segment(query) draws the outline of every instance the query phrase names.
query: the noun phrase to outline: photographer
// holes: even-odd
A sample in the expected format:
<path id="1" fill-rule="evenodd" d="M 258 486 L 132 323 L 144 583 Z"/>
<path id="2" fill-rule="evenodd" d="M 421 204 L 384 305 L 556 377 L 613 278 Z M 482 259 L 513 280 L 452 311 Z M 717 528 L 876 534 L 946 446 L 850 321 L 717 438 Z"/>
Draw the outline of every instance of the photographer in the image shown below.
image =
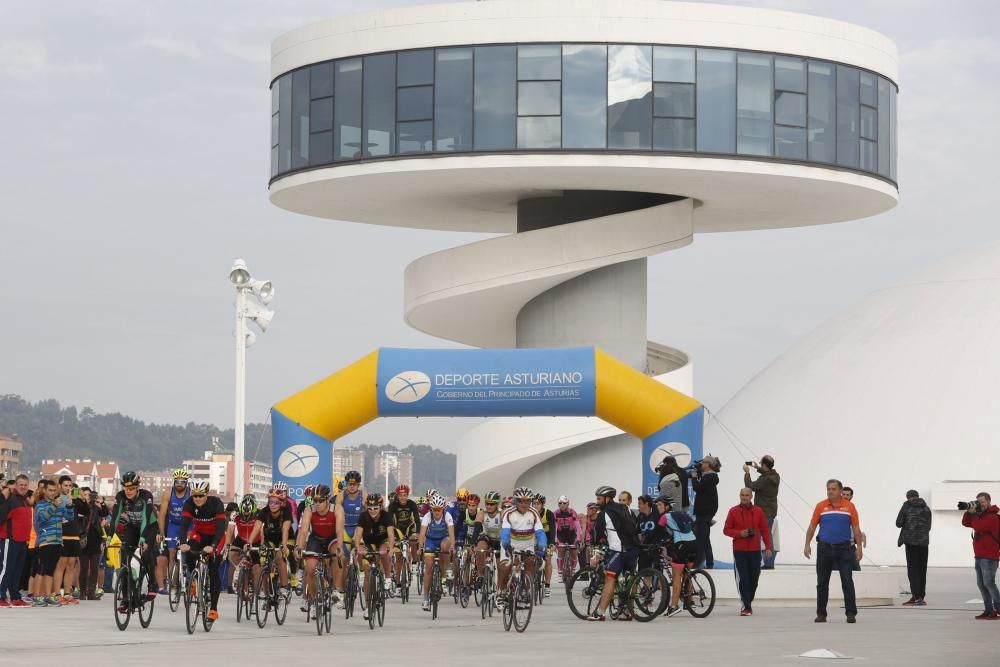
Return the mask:
<path id="1" fill-rule="evenodd" d="M 659 495 L 668 497 L 672 507 L 685 511 L 689 510 L 688 487 L 688 476 L 678 464 L 673 456 L 666 456 L 655 470 L 659 476 L 658 485 Z"/>
<path id="2" fill-rule="evenodd" d="M 772 541 L 767 519 L 761 507 L 752 503 L 753 492 L 749 487 L 740 490 L 740 503 L 729 510 L 724 526 L 724 534 L 733 539 L 733 555 L 735 575 L 742 604 L 740 616 L 752 616 L 752 605 L 759 579 L 761 567 L 760 553 L 763 545 L 765 557 L 772 556 Z"/>
<path id="3" fill-rule="evenodd" d="M 768 529 L 773 538 L 774 525 L 778 509 L 778 503 L 777 499 L 780 482 L 780 476 L 774 469 L 774 459 L 769 455 L 764 455 L 759 463 L 747 462 L 743 466 L 745 486 L 753 491 L 754 495 L 753 504 L 761 508 L 767 520 Z M 771 555 L 763 558 L 762 569 L 773 569 L 778 549 L 774 548 Z M 756 468 L 759 474 L 757 481 L 751 481 L 750 472 L 751 467 Z"/>
<path id="4" fill-rule="evenodd" d="M 931 529 L 932 512 L 916 490 L 909 490 L 906 494 L 906 500 L 898 512 L 896 525 L 900 530 L 897 546 L 904 546 L 911 597 L 903 606 L 925 606 L 926 579 L 929 545 L 929 533 Z"/>
<path id="5" fill-rule="evenodd" d="M 703 460 L 695 462 L 690 473 L 692 481 L 692 488 L 695 492 L 694 508 L 695 522 L 695 533 L 697 544 L 697 562 L 700 567 L 703 562 L 705 569 L 714 569 L 714 556 L 710 539 L 710 530 L 714 517 L 718 510 L 718 473 L 721 469 L 721 463 L 717 457 L 707 456 Z"/>
<path id="6" fill-rule="evenodd" d="M 977 495 L 976 500 L 966 503 L 959 503 L 958 508 L 965 511 L 962 517 L 962 525 L 973 529 L 973 544 L 977 581 L 984 603 L 984 613 L 974 617 L 981 620 L 1000 618 L 1000 593 L 997 586 L 996 577 L 1000 555 L 1000 517 L 997 506 L 991 504 L 991 497 L 989 493 L 983 492 Z"/>

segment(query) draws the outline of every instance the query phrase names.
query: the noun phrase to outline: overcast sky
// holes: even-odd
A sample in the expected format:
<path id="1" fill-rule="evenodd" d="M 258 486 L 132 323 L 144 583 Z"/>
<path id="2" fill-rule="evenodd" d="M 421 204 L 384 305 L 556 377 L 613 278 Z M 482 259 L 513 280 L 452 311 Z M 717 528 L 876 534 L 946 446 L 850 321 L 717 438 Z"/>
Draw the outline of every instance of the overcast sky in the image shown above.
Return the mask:
<path id="1" fill-rule="evenodd" d="M 415 3 L 376 1 L 54 2 L 0 2 L 0 117 L 5 128 L 0 169 L 0 278 L 3 290 L 0 330 L 0 392 L 124 413 L 147 421 L 233 424 L 233 293 L 226 276 L 233 257 L 245 256 L 253 273 L 276 283 L 273 326 L 248 352 L 248 421 L 264 421 L 269 405 L 378 347 L 448 345 L 407 327 L 402 318 L 402 269 L 420 255 L 476 240 L 476 235 L 388 228 L 308 218 L 283 211 L 268 203 L 269 45 L 279 33 L 314 20 L 365 8 Z M 899 149 L 900 206 L 887 214 L 853 223 L 770 232 L 699 235 L 690 247 L 649 259 L 649 338 L 683 349 L 695 358 L 697 396 L 714 410 L 798 338 L 870 291 L 890 284 L 940 258 L 1000 237 L 995 163 L 1000 90 L 999 2 L 910 1 L 850 2 L 826 1 L 733 3 L 787 9 L 860 23 L 895 39 L 900 51 Z M 426 443 L 450 450 L 471 420 L 381 420 L 346 438 L 344 442 Z"/>

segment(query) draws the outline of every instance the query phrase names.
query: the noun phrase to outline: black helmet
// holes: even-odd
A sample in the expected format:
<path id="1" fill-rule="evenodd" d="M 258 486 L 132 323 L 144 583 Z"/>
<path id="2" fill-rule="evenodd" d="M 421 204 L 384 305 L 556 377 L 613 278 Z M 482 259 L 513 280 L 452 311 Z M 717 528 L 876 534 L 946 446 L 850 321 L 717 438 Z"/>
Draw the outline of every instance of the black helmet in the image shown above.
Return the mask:
<path id="1" fill-rule="evenodd" d="M 374 492 L 367 495 L 365 503 L 366 507 L 382 507 L 383 503 L 382 495 Z"/>
<path id="2" fill-rule="evenodd" d="M 314 500 L 319 499 L 325 499 L 329 497 L 331 492 L 330 487 L 324 484 L 318 484 L 313 488 L 312 497 Z"/>
<path id="3" fill-rule="evenodd" d="M 665 495 L 661 495 L 656 497 L 654 501 L 654 505 L 656 503 L 663 502 L 668 509 L 672 507 L 671 501 L 669 497 Z"/>
<path id="4" fill-rule="evenodd" d="M 543 494 L 539 493 L 536 493 L 533 500 L 542 504 L 545 504 L 546 500 L 546 498 Z"/>
<path id="5" fill-rule="evenodd" d="M 136 472 L 132 471 L 126 471 L 121 477 L 121 483 L 124 485 L 131 485 L 138 484 L 140 480 L 139 476 Z"/>
<path id="6" fill-rule="evenodd" d="M 348 482 L 354 481 L 360 484 L 362 478 L 361 473 L 355 470 L 350 470 L 352 471 L 347 472 L 344 479 L 347 483 Z"/>
<path id="7" fill-rule="evenodd" d="M 603 485 L 598 487 L 595 491 L 594 495 L 597 497 L 605 497 L 614 498 L 617 496 L 617 492 L 615 488 L 607 485 Z"/>

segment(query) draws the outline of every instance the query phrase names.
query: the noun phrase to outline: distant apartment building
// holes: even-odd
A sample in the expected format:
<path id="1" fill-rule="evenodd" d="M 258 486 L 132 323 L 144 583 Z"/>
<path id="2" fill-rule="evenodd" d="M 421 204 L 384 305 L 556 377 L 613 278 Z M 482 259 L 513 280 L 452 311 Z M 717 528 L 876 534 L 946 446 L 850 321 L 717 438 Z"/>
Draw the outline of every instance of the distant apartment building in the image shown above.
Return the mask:
<path id="1" fill-rule="evenodd" d="M 142 488 L 149 490 L 153 495 L 154 499 L 158 502 L 164 492 L 172 487 L 173 483 L 173 470 L 147 471 L 137 471 L 140 477 L 140 481 Z"/>
<path id="2" fill-rule="evenodd" d="M 70 476 L 77 485 L 93 489 L 99 494 L 105 496 L 114 496 L 120 488 L 120 472 L 119 467 L 114 461 L 108 462 L 94 461 L 90 459 L 52 459 L 43 461 L 40 472 L 41 477 L 56 481 L 64 475 Z"/>
<path id="3" fill-rule="evenodd" d="M 373 470 L 369 472 L 372 477 L 384 479 L 388 476 L 390 490 L 401 484 L 413 487 L 413 455 L 400 453 L 397 451 L 391 450 L 381 452 L 376 455 Z"/>
<path id="4" fill-rule="evenodd" d="M 348 471 L 356 470 L 365 475 L 365 456 L 363 451 L 359 449 L 341 448 L 335 447 L 333 451 L 333 473 L 335 477 L 344 477 Z"/>
<path id="5" fill-rule="evenodd" d="M 0 434 L 0 472 L 2 472 L 5 478 L 13 478 L 21 472 L 21 461 L 23 449 L 23 444 L 19 439 L 17 434 Z"/>
<path id="6" fill-rule="evenodd" d="M 192 479 L 207 480 L 211 490 L 226 502 L 237 501 L 234 485 L 236 476 L 234 455 L 230 453 L 220 453 L 205 451 L 202 459 L 191 459 L 183 461 L 183 466 L 189 473 Z M 256 496 L 260 502 L 265 501 L 272 482 L 272 469 L 270 465 L 261 462 L 246 460 L 244 464 L 245 489 Z"/>

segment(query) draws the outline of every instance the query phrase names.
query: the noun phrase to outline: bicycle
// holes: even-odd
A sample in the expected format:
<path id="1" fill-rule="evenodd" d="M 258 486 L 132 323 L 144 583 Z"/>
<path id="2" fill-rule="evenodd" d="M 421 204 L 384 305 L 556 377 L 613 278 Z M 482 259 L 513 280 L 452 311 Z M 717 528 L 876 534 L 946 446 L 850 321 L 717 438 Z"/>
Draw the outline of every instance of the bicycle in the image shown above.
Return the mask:
<path id="1" fill-rule="evenodd" d="M 706 570 L 694 567 L 690 564 L 685 564 L 683 571 L 682 590 L 683 608 L 696 618 L 705 618 L 713 611 L 716 601 L 716 590 L 714 582 L 710 574 Z M 664 575 L 667 580 L 668 590 L 672 590 L 673 571 L 671 567 L 666 567 L 665 571 L 670 573 Z"/>
<path id="2" fill-rule="evenodd" d="M 363 613 L 366 607 L 366 603 L 361 586 L 362 580 L 362 574 L 357 562 L 356 552 L 352 549 L 350 553 L 345 582 L 345 618 L 348 619 L 352 618 L 354 614 L 354 605 L 357 600 Z"/>
<path id="3" fill-rule="evenodd" d="M 166 552 L 169 562 L 168 566 L 166 583 L 168 591 L 168 604 L 171 612 L 176 612 L 180 605 L 182 597 L 181 554 L 177 548 L 178 544 L 176 538 L 169 538 L 161 544 L 161 553 Z M 169 549 L 171 548 L 168 543 L 173 541 L 174 556 L 171 560 L 169 556 Z"/>
<path id="4" fill-rule="evenodd" d="M 327 564 L 334 555 L 327 553 L 303 552 L 302 557 L 317 557 L 317 562 L 314 574 L 315 582 L 312 599 L 306 599 L 306 623 L 315 620 L 318 635 L 322 635 L 324 631 L 330 633 L 332 625 L 333 599 L 333 588 Z M 306 588 L 303 581 L 303 591 Z"/>
<path id="5" fill-rule="evenodd" d="M 205 632 L 209 632 L 215 622 L 207 617 L 211 606 L 211 599 L 210 568 L 214 566 L 210 561 L 212 556 L 206 551 L 198 551 L 197 556 L 197 561 L 194 568 L 189 570 L 185 574 L 184 600 L 186 627 L 188 634 L 193 634 L 199 617 L 202 619 L 202 626 Z"/>
<path id="6" fill-rule="evenodd" d="M 431 606 L 432 620 L 436 620 L 438 613 L 438 608 L 440 600 L 444 597 L 444 589 L 442 583 L 442 572 L 440 559 L 441 551 L 438 549 L 433 551 L 434 557 L 430 587 L 428 593 Z"/>
<path id="7" fill-rule="evenodd" d="M 561 566 L 559 571 L 560 577 L 560 583 L 567 584 L 572 577 L 575 571 L 573 566 L 579 553 L 578 545 L 572 544 L 557 544 L 558 554 L 557 559 Z"/>
<path id="8" fill-rule="evenodd" d="M 544 577 L 544 573 L 546 561 L 545 557 L 537 558 L 538 562 L 538 566 L 534 568 L 533 579 L 533 588 L 534 604 L 539 606 L 543 604 L 545 586 Z"/>
<path id="9" fill-rule="evenodd" d="M 254 564 L 251 558 L 251 550 L 248 546 L 241 552 L 241 559 L 238 565 L 239 572 L 235 586 L 235 595 L 237 604 L 236 615 L 237 623 L 241 622 L 241 618 L 249 619 L 251 615 L 255 613 L 254 599 L 255 595 L 253 576 L 253 571 Z"/>
<path id="10" fill-rule="evenodd" d="M 397 568 L 401 560 L 401 565 L 398 569 L 400 575 L 396 584 L 398 593 L 402 604 L 408 603 L 412 577 L 412 560 L 410 552 L 410 540 L 403 538 L 399 544 L 399 548 L 393 552 L 393 572 L 397 572 Z"/>
<path id="11" fill-rule="evenodd" d="M 254 613 L 257 618 L 257 624 L 259 628 L 265 627 L 269 613 L 273 608 L 275 620 L 279 626 L 284 624 L 287 612 L 288 596 L 285 591 L 281 588 L 278 569 L 275 559 L 278 550 L 269 546 L 260 546 L 259 551 L 259 561 L 261 568 L 256 584 L 253 588 Z"/>
<path id="12" fill-rule="evenodd" d="M 386 595 L 384 574 L 381 569 L 378 550 L 367 552 L 363 557 L 369 565 L 367 580 L 369 590 L 367 597 L 368 621 L 370 629 L 374 629 L 377 620 L 379 627 L 383 627 L 385 612 L 385 603 Z"/>
<path id="13" fill-rule="evenodd" d="M 480 585 L 476 593 L 481 612 L 482 619 L 486 619 L 488 616 L 492 617 L 496 604 L 497 587 L 496 574 L 496 558 L 495 553 L 491 547 L 488 551 L 484 565 L 483 575 L 480 581 Z"/>
<path id="14" fill-rule="evenodd" d="M 114 614 L 117 627 L 121 631 L 125 630 L 129 624 L 133 612 L 137 612 L 141 627 L 148 628 L 152 618 L 155 600 L 155 581 L 144 560 L 135 554 L 137 548 L 123 545 L 121 552 L 121 563 L 118 570 L 114 593 Z M 139 576 L 133 576 L 132 565 L 133 557 L 139 560 Z M 152 596 L 143 593 L 144 586 L 147 593 L 153 591 Z"/>
<path id="15" fill-rule="evenodd" d="M 632 618 L 640 622 L 649 622 L 665 611 L 669 598 L 669 582 L 664 572 L 656 567 L 649 567 L 636 572 L 634 568 L 624 571 L 615 578 L 615 590 L 609 604 L 608 612 L 612 618 L 626 620 Z M 602 559 L 596 567 L 587 566 L 577 571 L 566 588 L 568 602 L 571 610 L 578 618 L 585 620 L 598 608 L 605 583 L 605 565 Z M 585 609 L 580 605 L 585 599 L 587 604 Z M 645 548 L 660 550 L 659 546 Z M 603 553 L 595 549 L 595 555 Z"/>
<path id="16" fill-rule="evenodd" d="M 508 632 L 513 626 L 517 632 L 522 633 L 526 630 L 531 617 L 535 595 L 533 589 L 535 576 L 529 576 L 526 570 L 526 564 L 536 557 L 532 551 L 516 551 L 512 556 L 511 568 L 506 588 L 506 599 L 502 613 L 504 629 Z M 542 569 L 536 564 L 535 571 Z"/>
<path id="17" fill-rule="evenodd" d="M 471 575 L 472 577 L 472 547 L 468 545 L 464 545 L 459 550 L 457 556 L 457 576 L 453 582 L 452 587 L 452 592 L 455 603 L 466 609 L 472 596 Z"/>

